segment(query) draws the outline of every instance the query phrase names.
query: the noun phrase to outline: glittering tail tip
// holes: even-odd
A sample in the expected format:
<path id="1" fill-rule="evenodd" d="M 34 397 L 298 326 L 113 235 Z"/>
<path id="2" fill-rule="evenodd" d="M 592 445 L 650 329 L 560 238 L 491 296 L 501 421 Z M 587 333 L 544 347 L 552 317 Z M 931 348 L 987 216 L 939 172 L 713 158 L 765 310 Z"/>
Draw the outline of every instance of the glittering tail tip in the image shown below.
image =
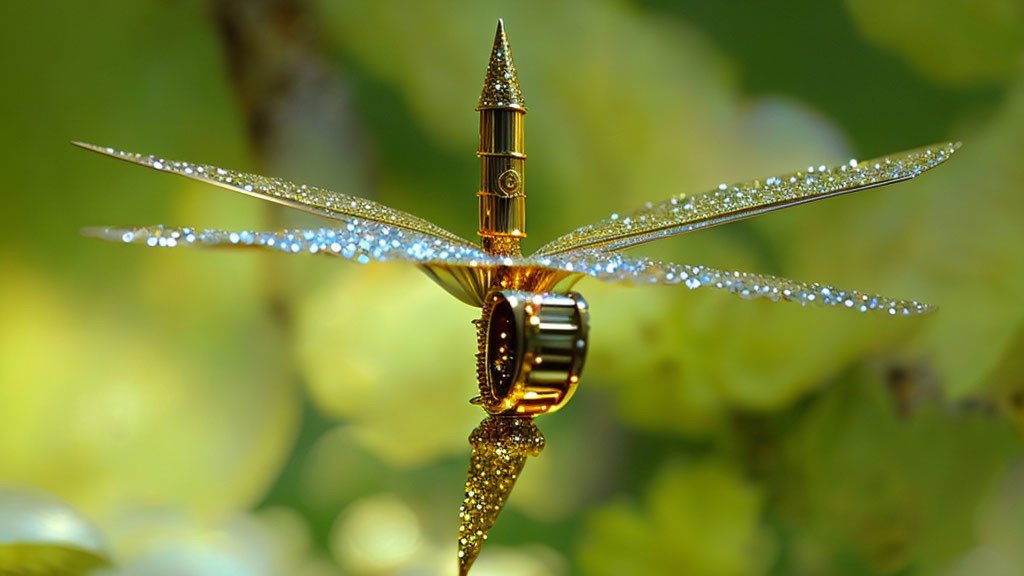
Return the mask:
<path id="1" fill-rule="evenodd" d="M 538 455 L 544 447 L 545 439 L 530 417 L 488 416 L 471 435 L 472 455 L 468 470 L 464 499 L 459 515 L 460 519 L 458 555 L 460 576 L 465 576 L 477 557 L 489 531 L 494 525 L 528 457 Z"/>

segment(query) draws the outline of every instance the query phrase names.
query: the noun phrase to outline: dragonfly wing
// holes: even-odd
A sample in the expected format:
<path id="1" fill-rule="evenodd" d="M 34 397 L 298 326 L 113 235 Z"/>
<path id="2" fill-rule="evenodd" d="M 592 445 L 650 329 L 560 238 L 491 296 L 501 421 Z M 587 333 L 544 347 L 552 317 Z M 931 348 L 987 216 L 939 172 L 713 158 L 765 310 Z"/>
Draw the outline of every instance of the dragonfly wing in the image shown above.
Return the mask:
<path id="1" fill-rule="evenodd" d="M 252 249 L 272 250 L 292 254 L 324 254 L 337 256 L 361 263 L 392 261 L 404 261 L 418 264 L 495 265 L 494 258 L 477 248 L 469 247 L 430 235 L 373 222 L 354 219 L 343 227 L 271 232 L 249 231 L 229 231 L 183 227 L 154 226 L 127 228 L 108 227 L 84 229 L 83 234 L 111 241 L 157 247 Z"/>
<path id="2" fill-rule="evenodd" d="M 920 148 L 876 159 L 859 162 L 855 160 L 830 168 L 823 165 L 798 172 L 730 186 L 723 183 L 716 189 L 700 194 L 675 196 L 628 214 L 612 216 L 597 223 L 580 228 L 545 245 L 537 251 L 537 255 L 551 255 L 582 248 L 602 248 L 606 250 L 618 250 L 674 235 L 714 226 L 813 201 L 885 185 L 910 179 L 944 162 L 960 147 L 958 142 Z"/>
<path id="3" fill-rule="evenodd" d="M 604 281 L 640 284 L 683 285 L 691 289 L 710 288 L 725 290 L 747 299 L 763 298 L 773 301 L 789 301 L 801 304 L 845 308 L 861 312 L 875 311 L 891 315 L 915 315 L 934 311 L 933 306 L 919 302 L 890 298 L 854 290 L 845 290 L 816 283 L 806 283 L 768 275 L 723 270 L 708 267 L 657 261 L 596 249 L 575 251 L 564 254 L 530 258 L 535 265 L 584 274 Z"/>
<path id="4" fill-rule="evenodd" d="M 245 194 L 332 219 L 346 221 L 355 218 L 401 228 L 436 237 L 467 247 L 474 247 L 472 243 L 426 220 L 372 201 L 339 193 L 313 186 L 295 184 L 281 179 L 237 172 L 209 165 L 168 160 L 155 156 L 137 154 L 89 144 L 74 142 L 77 146 L 109 156 L 162 171 L 169 172 Z"/>

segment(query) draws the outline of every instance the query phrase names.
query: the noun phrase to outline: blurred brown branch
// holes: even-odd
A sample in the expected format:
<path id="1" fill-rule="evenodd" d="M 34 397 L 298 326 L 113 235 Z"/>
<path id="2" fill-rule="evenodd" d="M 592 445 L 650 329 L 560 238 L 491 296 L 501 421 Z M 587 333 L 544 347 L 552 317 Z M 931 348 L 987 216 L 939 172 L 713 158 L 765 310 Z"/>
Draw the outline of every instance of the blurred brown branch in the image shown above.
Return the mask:
<path id="1" fill-rule="evenodd" d="M 309 4 L 303 0 L 211 0 L 212 12 L 224 46 L 228 67 L 240 105 L 245 115 L 250 139 L 261 169 L 275 169 L 279 163 L 289 164 L 313 143 L 326 147 L 330 153 L 350 160 L 363 157 L 358 124 L 351 110 L 351 97 L 346 83 L 328 63 L 319 40 L 320 32 Z"/>
<path id="2" fill-rule="evenodd" d="M 228 72 L 232 79 L 238 101 L 244 114 L 250 143 L 260 172 L 288 176 L 292 173 L 306 182 L 315 177 L 349 193 L 366 196 L 369 191 L 366 179 L 366 154 L 361 142 L 359 126 L 351 107 L 351 96 L 344 80 L 330 65 L 323 51 L 316 19 L 309 3 L 304 0 L 211 0 L 212 14 L 225 50 Z M 289 336 L 291 319 L 275 261 L 271 261 L 265 280 L 269 306 L 275 318 Z M 279 207 L 267 206 L 265 225 L 274 228 L 283 228 L 283 215 Z"/>

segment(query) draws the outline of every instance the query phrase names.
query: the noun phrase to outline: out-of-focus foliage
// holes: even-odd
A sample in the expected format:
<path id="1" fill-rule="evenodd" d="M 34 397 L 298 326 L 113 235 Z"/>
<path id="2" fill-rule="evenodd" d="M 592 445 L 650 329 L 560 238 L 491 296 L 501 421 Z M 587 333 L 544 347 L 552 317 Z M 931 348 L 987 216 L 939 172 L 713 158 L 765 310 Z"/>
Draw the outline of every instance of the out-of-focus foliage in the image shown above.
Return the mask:
<path id="1" fill-rule="evenodd" d="M 975 535 L 974 547 L 957 562 L 947 573 L 961 576 L 972 574 L 1010 575 L 1020 571 L 1024 566 L 1024 553 L 1019 544 L 1024 535 L 1024 473 L 1024 468 L 1018 463 L 1004 478 L 979 509 L 977 514 L 970 523 Z"/>
<path id="2" fill-rule="evenodd" d="M 98 572 L 103 576 L 170 576 L 182 574 L 268 576 L 282 574 L 294 574 L 298 576 L 334 576 L 340 573 L 324 554 L 312 550 L 312 538 L 306 520 L 289 508 L 266 508 L 255 513 L 237 513 L 215 521 L 203 521 L 185 514 L 150 511 L 123 518 L 115 535 L 123 546 L 122 559 L 115 567 Z"/>
<path id="3" fill-rule="evenodd" d="M 1024 5 L 1015 0 L 948 0 L 940 2 L 921 0 L 890 2 L 883 0 L 845 0 L 845 4 L 858 27 L 868 40 L 901 55 L 918 70 L 937 81 L 959 86 L 969 86 L 976 83 L 1005 81 L 1018 73 L 1024 53 Z"/>
<path id="4" fill-rule="evenodd" d="M 639 511 L 629 504 L 610 504 L 589 519 L 589 538 L 580 549 L 585 570 L 591 574 L 608 575 L 632 572 L 647 574 L 672 574 L 685 573 L 715 576 L 765 574 L 773 557 L 773 539 L 760 525 L 764 497 L 756 486 L 742 479 L 738 470 L 713 462 L 691 466 L 669 464 L 659 472 L 645 492 L 643 509 Z"/>
<path id="5" fill-rule="evenodd" d="M 230 314 L 226 301 L 220 311 L 220 328 L 198 317 L 179 327 L 171 320 L 161 326 L 127 317 L 112 304 L 109 316 L 75 300 L 74 291 L 48 282 L 32 267 L 8 261 L 4 265 L 8 276 L 0 287 L 0 341 L 9 360 L 0 364 L 5 399 L 0 409 L 0 449 L 5 479 L 40 486 L 64 496 L 100 519 L 118 514 L 126 501 L 197 506 L 205 512 L 218 513 L 253 504 L 271 481 L 294 432 L 297 398 L 281 383 L 287 379 L 266 342 L 234 333 L 248 324 L 242 316 Z M 221 348 L 219 354 L 195 349 L 205 342 L 209 345 L 239 336 L 236 350 Z M 174 261 L 164 261 L 165 269 L 153 269 L 154 279 L 174 272 Z M 171 283 L 162 292 L 172 300 L 186 297 Z M 203 306 L 203 296 L 185 288 L 196 297 L 181 307 Z M 240 369 L 224 372 L 223 362 L 233 359 Z M 192 350 L 191 362 L 179 361 Z"/>
<path id="6" fill-rule="evenodd" d="M 833 558 L 795 557 L 793 571 L 797 573 L 815 573 L 841 562 L 844 554 L 856 558 L 875 573 L 894 573 L 912 568 L 926 574 L 937 573 L 968 551 L 974 534 L 977 510 L 1019 450 L 1019 437 L 1007 422 L 993 420 L 987 413 L 964 408 L 956 410 L 929 400 L 915 407 L 913 419 L 900 414 L 888 393 L 871 374 L 862 372 L 848 376 L 798 417 L 782 442 L 770 475 L 781 500 L 779 508 L 784 518 L 809 527 L 798 536 L 797 549 L 832 549 Z"/>
<path id="7" fill-rule="evenodd" d="M 892 574 L 1005 575 L 1022 573 L 1024 335 L 1024 219 L 1024 89 L 1022 11 L 1014 2 L 783 4 L 772 10 L 721 3 L 603 0 L 555 2 L 298 2 L 325 62 L 340 80 L 323 90 L 347 97 L 360 128 L 344 135 L 322 133 L 345 123 L 303 116 L 270 158 L 256 158 L 223 48 L 222 29 L 205 1 L 121 3 L 0 3 L 0 63 L 10 84 L 0 95 L 3 206 L 0 217 L 0 479 L 39 487 L 70 503 L 103 535 L 112 563 L 105 575 L 446 574 L 454 570 L 456 516 L 469 448 L 464 438 L 483 413 L 465 402 L 474 394 L 472 310 L 453 300 L 414 269 L 346 266 L 320 258 L 140 250 L 81 239 L 79 226 L 157 222 L 238 229 L 320 221 L 269 212 L 256 201 L 105 160 L 66 145 L 79 139 L 242 169 L 292 170 L 276 175 L 374 197 L 472 238 L 476 222 L 476 103 L 497 16 L 505 18 L 528 107 L 530 249 L 564 231 L 649 200 L 815 164 L 886 153 L 939 138 L 964 140 L 965 146 L 947 165 L 914 181 L 640 248 L 655 257 L 815 280 L 933 302 L 942 310 L 926 318 L 890 319 L 736 299 L 724 294 L 579 284 L 592 309 L 592 346 L 578 395 L 564 411 L 540 420 L 549 448 L 528 465 L 473 574 Z M 36 560 L 0 543 L 0 571 Z M 870 101 L 844 83 L 851 69 L 871 88 Z M 350 174 L 352 142 L 361 149 L 359 175 Z M 321 151 L 293 146 L 305 129 Z M 292 114 L 335 110 L 291 104 Z"/>
<path id="8" fill-rule="evenodd" d="M 476 337 L 469 323 L 479 314 L 449 296 L 413 267 L 374 266 L 338 277 L 298 304 L 297 353 L 314 402 L 332 416 L 348 420 L 361 444 L 394 465 L 419 465 L 443 455 L 456 455 L 464 451 L 466 431 L 477 423 L 480 414 L 465 402 L 466 390 L 473 390 Z M 380 350 L 392 350 L 395 358 L 382 363 Z"/>

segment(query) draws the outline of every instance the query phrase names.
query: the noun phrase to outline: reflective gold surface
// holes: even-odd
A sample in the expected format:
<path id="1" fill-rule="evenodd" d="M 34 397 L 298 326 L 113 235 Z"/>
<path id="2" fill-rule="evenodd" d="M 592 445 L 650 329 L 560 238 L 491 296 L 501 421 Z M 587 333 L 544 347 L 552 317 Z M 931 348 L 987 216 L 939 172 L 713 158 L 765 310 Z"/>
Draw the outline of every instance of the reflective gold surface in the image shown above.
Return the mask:
<path id="1" fill-rule="evenodd" d="M 477 321 L 478 333 L 477 371 L 480 394 L 474 401 L 493 414 L 509 414 L 533 416 L 557 411 L 569 401 L 576 389 L 586 353 L 589 328 L 589 312 L 585 300 L 577 293 L 556 294 L 503 290 L 490 294 L 481 319 Z"/>
<path id="2" fill-rule="evenodd" d="M 495 523 L 511 492 L 528 456 L 538 456 L 545 446 L 545 439 L 530 417 L 489 416 L 474 430 L 469 439 L 472 447 L 472 454 L 468 470 L 463 503 L 460 509 L 459 542 L 458 560 L 460 576 L 465 576 L 477 557 L 489 531 Z"/>
<path id="3" fill-rule="evenodd" d="M 540 266 L 463 266 L 440 263 L 431 263 L 420 266 L 428 276 L 451 294 L 461 301 L 476 307 L 484 306 L 487 294 L 493 289 L 510 290 L 520 290 L 532 292 L 567 292 L 582 278 L 584 274 Z"/>
<path id="4" fill-rule="evenodd" d="M 482 92 L 478 105 L 478 109 L 508 109 L 525 110 L 525 102 L 520 88 L 517 74 L 504 26 L 503 20 L 499 19 Z"/>
<path id="5" fill-rule="evenodd" d="M 526 236 L 525 152 L 525 108 L 512 56 L 502 21 L 499 22 L 478 109 L 480 116 L 480 135 L 477 155 L 481 164 L 481 180 L 478 192 L 479 216 L 479 235 L 483 238 L 483 249 L 491 254 L 508 255 L 520 255 L 519 240 Z"/>

